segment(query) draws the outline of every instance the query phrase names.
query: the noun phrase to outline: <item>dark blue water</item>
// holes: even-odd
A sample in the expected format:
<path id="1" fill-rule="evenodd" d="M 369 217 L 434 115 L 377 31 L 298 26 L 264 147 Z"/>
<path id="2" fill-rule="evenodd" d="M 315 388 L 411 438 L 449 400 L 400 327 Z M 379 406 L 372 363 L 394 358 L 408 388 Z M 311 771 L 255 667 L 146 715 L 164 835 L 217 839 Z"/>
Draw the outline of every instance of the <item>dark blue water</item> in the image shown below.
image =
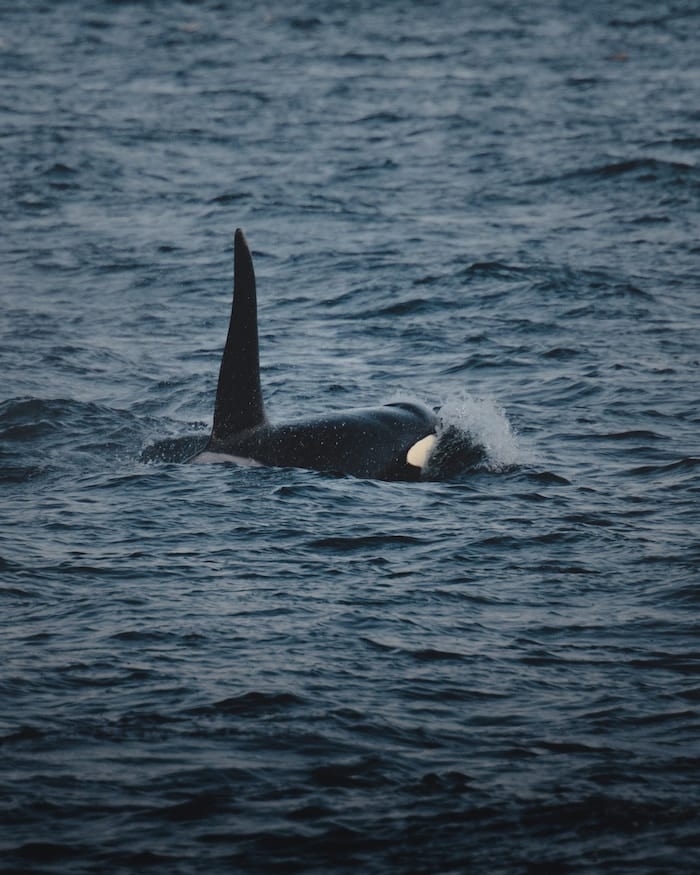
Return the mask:
<path id="1" fill-rule="evenodd" d="M 696 1 L 402 3 L 36 2 L 0 3 L 0 295 L 0 870 L 4 873 L 514 873 L 659 873 L 700 871 L 700 259 L 700 8 Z M 447 421 L 471 435 L 487 454 L 477 469 L 414 484 L 390 484 L 302 471 L 143 460 L 142 452 L 163 439 L 206 439 L 230 303 L 232 232 L 245 228 L 258 269 L 263 390 L 273 419 L 405 398 L 443 406 Z"/>

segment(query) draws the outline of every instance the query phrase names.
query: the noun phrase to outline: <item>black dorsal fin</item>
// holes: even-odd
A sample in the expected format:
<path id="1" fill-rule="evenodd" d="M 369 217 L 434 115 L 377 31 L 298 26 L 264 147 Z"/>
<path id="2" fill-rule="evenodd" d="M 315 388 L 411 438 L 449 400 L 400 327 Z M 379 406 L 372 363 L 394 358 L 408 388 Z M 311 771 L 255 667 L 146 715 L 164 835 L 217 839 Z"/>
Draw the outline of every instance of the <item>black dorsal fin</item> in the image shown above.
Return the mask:
<path id="1" fill-rule="evenodd" d="M 212 441 L 224 440 L 235 434 L 262 424 L 265 420 L 259 370 L 256 287 L 252 257 L 243 232 L 237 228 L 234 243 L 234 281 L 233 298 L 229 328 L 220 368 L 217 388 L 212 435 Z"/>

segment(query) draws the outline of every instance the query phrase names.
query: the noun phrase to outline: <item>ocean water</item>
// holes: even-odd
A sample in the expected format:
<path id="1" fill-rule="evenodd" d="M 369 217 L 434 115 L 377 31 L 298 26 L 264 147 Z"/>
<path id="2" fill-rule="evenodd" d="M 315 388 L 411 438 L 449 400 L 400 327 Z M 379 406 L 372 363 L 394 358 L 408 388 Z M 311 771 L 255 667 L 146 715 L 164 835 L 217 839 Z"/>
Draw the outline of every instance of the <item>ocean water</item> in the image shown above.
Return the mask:
<path id="1" fill-rule="evenodd" d="M 700 235 L 700 8 L 694 0 L 378 3 L 34 2 L 0 3 L 0 265 L 0 872 L 5 873 L 496 873 L 544 875 L 700 872 Z M 483 448 L 484 459 L 467 472 L 438 467 L 421 483 L 387 483 L 292 469 L 192 466 L 147 454 L 161 440 L 196 446 L 207 439 L 230 302 L 233 229 L 246 230 L 257 266 L 263 391 L 272 419 L 406 398 L 442 407 L 444 418 Z"/>

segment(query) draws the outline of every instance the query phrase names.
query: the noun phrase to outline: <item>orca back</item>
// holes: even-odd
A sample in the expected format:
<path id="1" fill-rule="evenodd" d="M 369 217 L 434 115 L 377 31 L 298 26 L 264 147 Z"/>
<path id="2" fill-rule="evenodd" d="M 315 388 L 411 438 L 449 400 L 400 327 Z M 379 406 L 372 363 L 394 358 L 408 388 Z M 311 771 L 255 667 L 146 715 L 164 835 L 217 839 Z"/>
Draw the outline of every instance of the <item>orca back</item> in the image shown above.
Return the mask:
<path id="1" fill-rule="evenodd" d="M 416 480 L 420 478 L 423 463 L 409 461 L 411 448 L 430 435 L 436 434 L 437 418 L 433 412 L 423 405 L 412 403 L 394 403 L 375 408 L 359 408 L 295 420 L 281 424 L 268 424 L 240 435 L 230 441 L 226 450 L 239 457 L 255 460 L 269 466 L 292 467 L 353 475 L 357 477 L 390 480 Z"/>

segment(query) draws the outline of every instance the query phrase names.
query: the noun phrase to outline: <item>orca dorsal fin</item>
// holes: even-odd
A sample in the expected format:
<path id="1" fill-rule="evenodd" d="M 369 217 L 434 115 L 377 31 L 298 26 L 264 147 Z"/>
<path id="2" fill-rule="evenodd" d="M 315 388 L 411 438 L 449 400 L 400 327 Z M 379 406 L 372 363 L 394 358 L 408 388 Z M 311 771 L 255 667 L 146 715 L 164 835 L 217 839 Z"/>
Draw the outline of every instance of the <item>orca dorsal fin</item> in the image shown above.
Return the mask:
<path id="1" fill-rule="evenodd" d="M 260 425 L 266 421 L 260 381 L 257 318 L 256 283 L 251 253 L 242 230 L 236 229 L 234 243 L 234 278 L 232 307 L 227 337 L 220 368 L 218 380 L 211 441 L 224 440 L 235 434 Z"/>

